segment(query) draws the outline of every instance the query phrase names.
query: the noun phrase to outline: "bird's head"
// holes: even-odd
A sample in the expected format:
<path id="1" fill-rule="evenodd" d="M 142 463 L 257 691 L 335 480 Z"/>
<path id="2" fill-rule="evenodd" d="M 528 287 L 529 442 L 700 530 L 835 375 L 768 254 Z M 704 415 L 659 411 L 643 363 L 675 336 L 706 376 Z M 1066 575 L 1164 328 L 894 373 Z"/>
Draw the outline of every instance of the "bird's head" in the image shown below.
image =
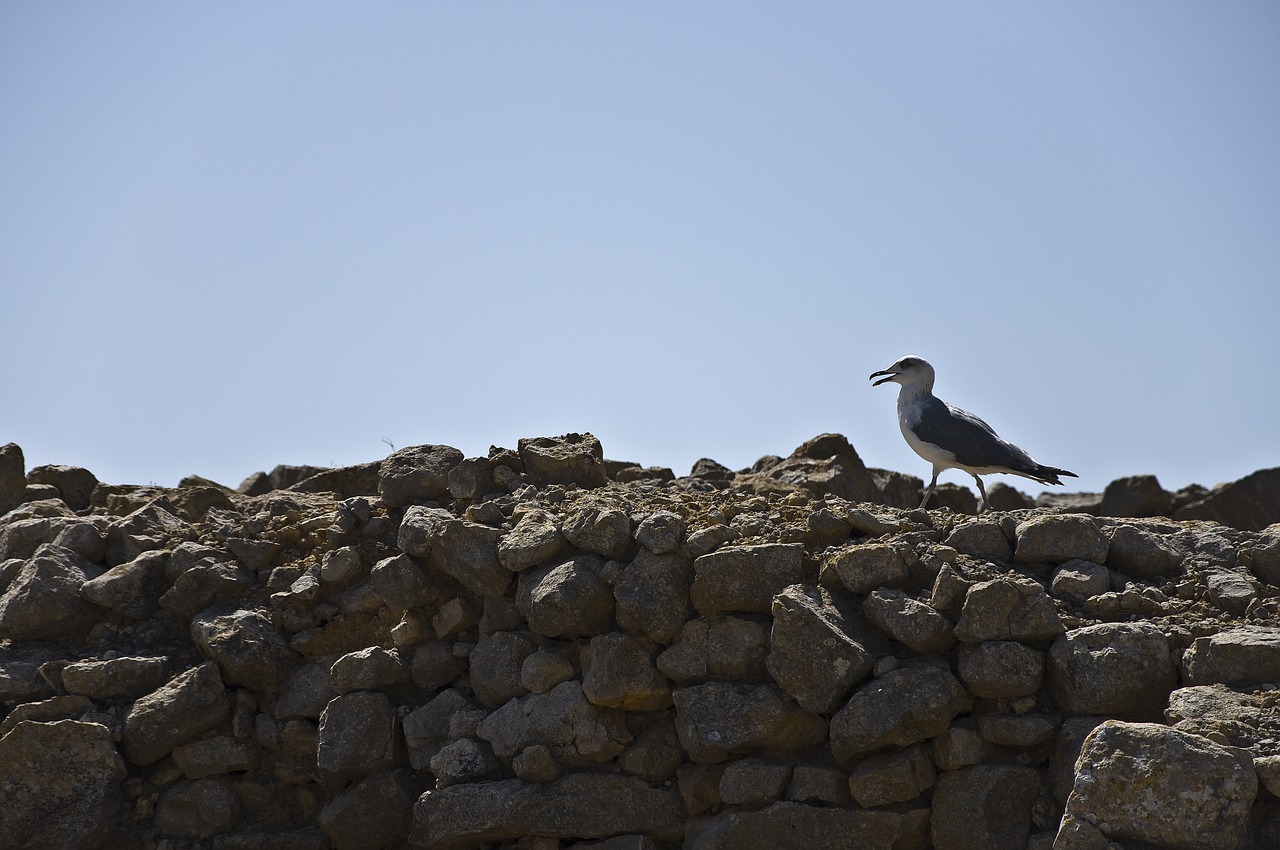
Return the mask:
<path id="1" fill-rule="evenodd" d="M 923 382 L 932 387 L 935 376 L 933 367 L 926 361 L 918 356 L 908 355 L 899 359 L 888 368 L 871 374 L 870 379 L 874 381 L 873 387 L 888 382 L 895 382 L 905 387 Z"/>

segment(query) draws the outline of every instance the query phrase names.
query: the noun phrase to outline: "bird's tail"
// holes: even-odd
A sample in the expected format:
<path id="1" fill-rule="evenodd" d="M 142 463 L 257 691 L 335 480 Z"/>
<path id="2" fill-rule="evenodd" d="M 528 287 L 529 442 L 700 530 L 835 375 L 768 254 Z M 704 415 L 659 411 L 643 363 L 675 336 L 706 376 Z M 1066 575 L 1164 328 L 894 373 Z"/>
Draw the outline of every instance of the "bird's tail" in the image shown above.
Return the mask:
<path id="1" fill-rule="evenodd" d="M 1075 473 L 1062 469 L 1037 464 L 1032 468 L 1021 471 L 1019 474 L 1044 484 L 1061 485 L 1063 484 L 1059 476 L 1078 477 Z"/>

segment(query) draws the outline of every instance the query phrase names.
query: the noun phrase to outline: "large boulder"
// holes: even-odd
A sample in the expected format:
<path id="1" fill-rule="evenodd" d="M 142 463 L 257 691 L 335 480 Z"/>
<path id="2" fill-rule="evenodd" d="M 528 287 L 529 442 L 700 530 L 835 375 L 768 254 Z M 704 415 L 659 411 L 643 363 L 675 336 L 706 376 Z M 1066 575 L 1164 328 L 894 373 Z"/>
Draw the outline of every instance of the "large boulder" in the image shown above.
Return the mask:
<path id="1" fill-rule="evenodd" d="M 240 609 L 224 613 L 213 610 L 205 611 L 191 623 L 192 640 L 207 657 L 217 662 L 225 682 L 263 692 L 278 690 L 291 670 L 302 658 L 290 648 L 282 632 L 261 612 Z"/>
<path id="2" fill-rule="evenodd" d="M 694 607 L 702 614 L 733 612 L 766 613 L 770 611 L 773 597 L 787 587 L 803 581 L 803 545 L 798 543 L 777 543 L 723 548 L 695 559 L 691 597 Z"/>
<path id="3" fill-rule="evenodd" d="M 400 449 L 387 456 L 379 465 L 378 492 L 383 502 L 390 508 L 395 508 L 416 502 L 423 502 L 440 498 L 449 493 L 449 472 L 463 460 L 463 452 L 451 447 L 442 445 L 419 445 Z"/>
<path id="4" fill-rule="evenodd" d="M 1020 563 L 1061 563 L 1075 558 L 1100 564 L 1106 561 L 1109 542 L 1099 529 L 1097 522 L 1093 517 L 1081 514 L 1048 514 L 1034 516 L 1018 524 L 1016 528 L 1014 560 Z"/>
<path id="5" fill-rule="evenodd" d="M 40 546 L 32 558 L 21 566 L 0 595 L 0 639 L 25 640 L 48 638 L 84 633 L 102 618 L 102 612 L 82 596 L 82 588 L 86 581 L 98 575 L 100 569 L 74 552 L 51 543 Z"/>
<path id="6" fill-rule="evenodd" d="M 56 487 L 63 501 L 74 510 L 81 511 L 89 507 L 94 488 L 100 483 L 95 475 L 88 470 L 80 467 L 67 465 L 43 465 L 32 468 L 27 474 L 27 484 L 43 484 Z"/>
<path id="7" fill-rule="evenodd" d="M 12 442 L 0 446 L 0 516 L 11 510 L 22 502 L 26 484 L 25 469 L 25 460 L 21 447 Z"/>
<path id="8" fill-rule="evenodd" d="M 905 747 L 942 734 L 955 716 L 971 708 L 971 702 L 963 687 L 948 671 L 925 663 L 896 668 L 860 688 L 832 718 L 830 728 L 831 748 L 837 760 L 846 763 L 864 754 L 891 747 Z"/>
<path id="9" fill-rule="evenodd" d="M 82 596 L 92 602 L 131 620 L 142 620 L 152 615 L 159 606 L 159 599 L 165 589 L 165 566 L 169 557 L 167 552 L 159 549 L 143 553 L 133 560 L 116 566 L 106 572 L 87 581 L 81 587 Z"/>
<path id="10" fill-rule="evenodd" d="M 622 506 L 600 499 L 583 499 L 565 517 L 561 530 L 567 541 L 583 551 L 599 554 L 609 559 L 622 560 L 631 549 L 632 535 L 631 520 L 628 513 Z"/>
<path id="11" fill-rule="evenodd" d="M 563 436 L 526 439 L 519 440 L 517 449 L 530 482 L 541 488 L 553 484 L 574 484 L 588 489 L 603 486 L 607 483 L 602 447 L 598 439 L 590 434 L 571 433 Z"/>
<path id="12" fill-rule="evenodd" d="M 1174 520 L 1211 520 L 1239 529 L 1257 531 L 1280 521 L 1280 467 L 1257 471 L 1237 481 L 1217 486 L 1203 498 L 1174 511 Z"/>
<path id="13" fill-rule="evenodd" d="M 403 847 L 412 827 L 413 809 L 416 798 L 413 780 L 407 771 L 395 770 L 365 778 L 336 796 L 321 811 L 317 820 L 325 833 L 339 850 L 388 850 Z"/>
<path id="14" fill-rule="evenodd" d="M 486 597 L 502 597 L 510 583 L 512 573 L 498 559 L 498 546 L 503 534 L 500 529 L 459 519 L 445 509 L 414 506 L 405 511 L 398 534 L 399 547 L 406 553 L 428 561 L 432 568 L 455 579 L 470 591 Z"/>
<path id="15" fill-rule="evenodd" d="M 583 658 L 583 691 L 588 700 L 596 705 L 632 711 L 658 711 L 672 706 L 671 683 L 655 669 L 653 653 L 640 639 L 621 631 L 592 637 Z"/>
<path id="16" fill-rule="evenodd" d="M 876 659 L 889 651 L 883 641 L 874 639 L 859 613 L 842 609 L 826 589 L 796 584 L 787 588 L 775 596 L 772 603 L 773 623 L 767 664 L 770 673 L 776 682 L 805 709 L 819 714 L 836 710 L 854 686 L 869 674 Z"/>
<path id="17" fill-rule="evenodd" d="M 178 745 L 220 724 L 230 713 L 229 701 L 216 664 L 207 662 L 179 675 L 155 691 L 137 700 L 125 717 L 122 742 L 123 755 L 133 764 L 143 766 L 156 762 L 168 754 Z"/>
<path id="18" fill-rule="evenodd" d="M 1150 718 L 1158 715 L 1165 706 L 1170 692 L 1177 686 L 1177 674 L 1165 636 L 1155 625 L 1148 623 L 1104 623 L 1073 630 L 1058 638 L 1049 650 L 1049 680 L 1056 699 L 1068 711 L 1075 714 L 1096 714 L 1130 718 Z"/>
<path id="19" fill-rule="evenodd" d="M 693 577 L 693 566 L 689 560 L 676 554 L 654 554 L 643 549 L 622 571 L 613 587 L 616 606 L 616 616 L 619 627 L 665 645 L 674 641 L 683 626 L 694 614 L 689 592 Z"/>
<path id="20" fill-rule="evenodd" d="M 1034 643 L 1052 640 L 1065 631 L 1053 602 L 1041 585 L 1031 579 L 1020 577 L 1004 577 L 974 584 L 967 591 L 960 618 L 954 629 L 955 637 L 967 643 L 975 643 L 989 640 L 1010 640 Z"/>
<path id="21" fill-rule="evenodd" d="M 330 701 L 320 718 L 317 763 L 322 779 L 331 786 L 339 787 L 354 778 L 368 776 L 395 768 L 399 749 L 398 716 L 385 694 L 374 692 L 356 692 L 339 696 Z"/>
<path id="22" fill-rule="evenodd" d="M 934 850 L 1025 850 L 1031 826 L 1032 806 L 1038 792 L 1039 778 L 1035 769 L 1010 765 L 981 764 L 961 770 L 943 773 L 934 791 L 931 830 Z"/>
<path id="23" fill-rule="evenodd" d="M 631 739 L 621 711 L 591 704 L 585 697 L 581 683 L 567 680 L 544 694 L 531 694 L 511 700 L 480 722 L 476 730 L 478 737 L 490 744 L 498 757 L 508 763 L 530 746 L 545 745 L 560 764 L 571 767 L 606 764 L 620 754 Z"/>
<path id="24" fill-rule="evenodd" d="M 0 806 L 0 847 L 31 850 L 96 850 L 117 830 L 123 807 L 120 784 L 125 777 L 124 765 L 113 743 L 110 730 L 99 724 L 63 719 L 52 723 L 22 721 L 0 740 L 0 773 L 5 805 Z"/>
<path id="25" fill-rule="evenodd" d="M 1243 845 L 1259 784 L 1251 756 L 1245 751 L 1222 746 L 1208 739 L 1157 724 L 1111 721 L 1102 723 L 1087 736 L 1076 764 L 1076 777 L 1055 845 L 1055 850 L 1080 850 L 1104 845 L 1107 840 L 1177 850 L 1234 850 Z"/>
<path id="26" fill-rule="evenodd" d="M 789 703 L 774 686 L 708 682 L 701 685 L 676 690 L 673 695 L 676 711 L 676 726 L 681 744 L 694 762 L 711 763 L 725 761 L 732 756 L 768 751 L 800 750 L 817 745 L 825 739 L 827 724 L 823 719 Z"/>
<path id="27" fill-rule="evenodd" d="M 597 555 L 583 553 L 571 557 L 559 563 L 526 571 L 520 574 L 516 605 L 534 633 L 548 637 L 574 639 L 589 636 L 610 630 L 614 616 L 614 592 L 603 576 L 605 560 Z"/>
<path id="28" fill-rule="evenodd" d="M 1223 684 L 1233 687 L 1240 687 L 1280 682 L 1280 628 L 1261 626 L 1243 626 L 1196 639 L 1183 656 L 1183 671 L 1186 684 L 1193 685 Z"/>

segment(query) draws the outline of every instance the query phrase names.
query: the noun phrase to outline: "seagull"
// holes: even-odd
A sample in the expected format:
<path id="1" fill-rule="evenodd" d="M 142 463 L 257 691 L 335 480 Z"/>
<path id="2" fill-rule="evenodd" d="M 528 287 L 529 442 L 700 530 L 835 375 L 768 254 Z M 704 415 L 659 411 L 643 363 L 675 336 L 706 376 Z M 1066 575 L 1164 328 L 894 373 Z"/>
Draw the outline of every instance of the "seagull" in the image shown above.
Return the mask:
<path id="1" fill-rule="evenodd" d="M 936 373 L 931 364 L 917 356 L 909 355 L 899 359 L 886 369 L 872 373 L 869 378 L 875 387 L 887 382 L 897 382 L 900 386 L 897 404 L 900 428 L 906 441 L 917 454 L 932 464 L 933 474 L 920 505 L 922 509 L 935 491 L 939 472 L 949 468 L 961 469 L 973 476 L 981 493 L 983 510 L 991 510 L 980 474 L 998 473 L 1018 475 L 1045 484 L 1062 485 L 1059 476 L 1078 477 L 1075 473 L 1039 464 L 1025 451 L 999 437 L 989 425 L 974 415 L 939 399 L 932 392 Z"/>

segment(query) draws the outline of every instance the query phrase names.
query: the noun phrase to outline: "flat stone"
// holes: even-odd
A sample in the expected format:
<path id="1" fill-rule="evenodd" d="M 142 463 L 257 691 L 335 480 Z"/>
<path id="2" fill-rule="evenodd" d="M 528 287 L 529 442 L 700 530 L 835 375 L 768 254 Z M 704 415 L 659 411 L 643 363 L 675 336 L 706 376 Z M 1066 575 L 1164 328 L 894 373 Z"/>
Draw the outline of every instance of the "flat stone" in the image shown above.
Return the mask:
<path id="1" fill-rule="evenodd" d="M 985 641 L 978 644 L 964 645 L 959 652 L 958 671 L 961 680 L 974 696 L 991 699 L 1007 699 L 1035 694 L 1042 682 L 1045 666 L 1044 653 L 1014 641 Z"/>
<path id="2" fill-rule="evenodd" d="M 692 561 L 675 554 L 655 554 L 642 550 L 622 571 L 613 587 L 618 625 L 622 628 L 665 645 L 674 641 L 684 624 L 696 614 L 689 596 L 694 572 Z"/>
<path id="3" fill-rule="evenodd" d="M 832 751 L 839 762 L 847 763 L 861 755 L 894 746 L 905 747 L 942 734 L 948 727 L 952 718 L 971 707 L 970 700 L 960 683 L 946 670 L 922 664 L 896 668 L 860 688 L 831 720 L 830 735 Z"/>
<path id="4" fill-rule="evenodd" d="M 146 766 L 166 756 L 178 745 L 220 724 L 230 713 L 229 701 L 216 665 L 212 662 L 207 662 L 180 674 L 157 690 L 135 701 L 125 718 L 122 743 L 123 754 L 133 765 Z"/>
<path id="5" fill-rule="evenodd" d="M 709 763 L 724 761 L 734 755 L 802 749 L 820 744 L 826 736 L 827 721 L 791 704 L 773 686 L 710 682 L 674 691 L 673 696 L 676 709 L 676 726 L 682 746 L 694 762 Z"/>
<path id="6" fill-rule="evenodd" d="M 1280 683 L 1280 628 L 1259 626 L 1246 626 L 1195 639 L 1183 658 L 1183 672 L 1186 685 L 1203 685 L 1219 683 L 1234 687 L 1244 687 L 1269 683 Z"/>
<path id="7" fill-rule="evenodd" d="M 1011 640 L 1032 643 L 1052 640 L 1065 631 L 1053 602 L 1039 583 L 1023 577 L 1011 577 L 979 582 L 970 587 L 966 595 L 960 618 L 954 629 L 955 636 L 968 644 L 991 640 Z"/>
<path id="8" fill-rule="evenodd" d="M 848 545 L 831 550 L 824 556 L 821 568 L 821 583 L 829 587 L 842 586 L 853 594 L 864 595 L 881 587 L 903 587 L 910 581 L 911 573 L 898 548 L 886 543 L 864 543 Z"/>
<path id="9" fill-rule="evenodd" d="M 787 587 L 803 580 L 803 545 L 799 543 L 780 543 L 722 548 L 694 560 L 694 579 L 690 590 L 692 603 L 698 612 L 704 614 L 735 612 L 766 613 L 770 611 L 773 597 Z"/>
<path id="10" fill-rule="evenodd" d="M 1018 524 L 1015 533 L 1016 546 L 1014 560 L 1019 563 L 1061 563 L 1076 559 L 1102 564 L 1106 562 L 1110 541 L 1102 534 L 1095 518 L 1081 514 L 1050 514 L 1033 517 Z"/>
<path id="11" fill-rule="evenodd" d="M 1070 631 L 1056 640 L 1049 651 L 1049 680 L 1055 697 L 1064 708 L 1074 714 L 1096 714 L 1125 717 L 1142 717 L 1159 716 L 1177 682 L 1177 671 L 1171 658 L 1166 637 L 1156 626 L 1148 623 L 1104 623 Z"/>

